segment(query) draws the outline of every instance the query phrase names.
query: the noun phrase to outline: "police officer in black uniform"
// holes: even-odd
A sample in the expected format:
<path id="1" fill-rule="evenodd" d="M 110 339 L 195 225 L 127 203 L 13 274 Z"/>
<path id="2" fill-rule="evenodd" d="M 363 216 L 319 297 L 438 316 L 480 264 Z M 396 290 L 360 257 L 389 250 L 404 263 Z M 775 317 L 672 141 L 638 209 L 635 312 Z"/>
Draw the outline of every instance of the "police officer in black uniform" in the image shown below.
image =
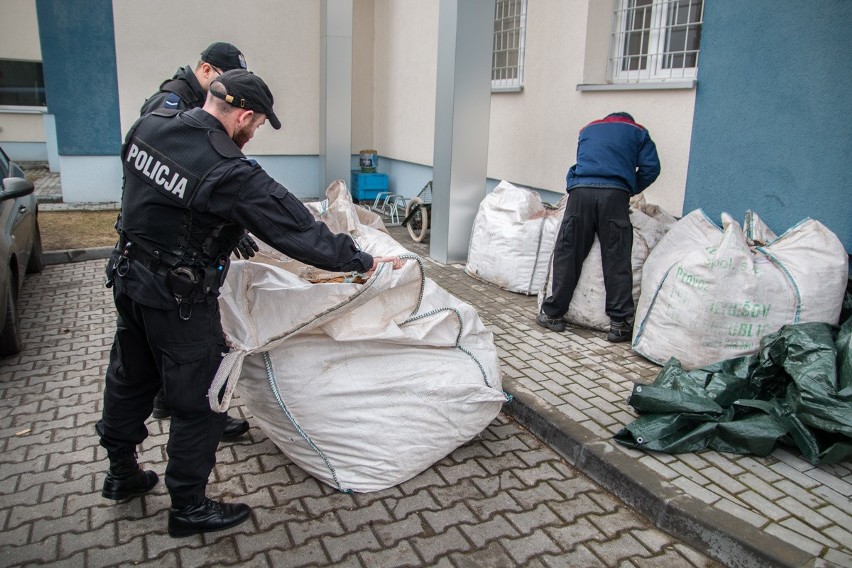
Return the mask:
<path id="1" fill-rule="evenodd" d="M 245 228 L 288 256 L 326 270 L 372 272 L 382 261 L 400 265 L 399 258 L 374 258 L 359 249 L 348 234 L 335 234 L 315 219 L 301 202 L 240 151 L 266 119 L 277 130 L 281 125 L 273 110 L 273 96 L 262 79 L 244 70 L 232 70 L 213 80 L 204 106 L 183 112 L 161 109 L 140 118 L 129 130 L 122 148 L 124 182 L 119 230 L 120 240 L 107 265 L 107 285 L 112 286 L 117 313 L 117 330 L 106 374 L 103 413 L 96 427 L 110 463 L 101 494 L 106 498 L 121 500 L 148 492 L 159 481 L 155 472 L 143 470 L 136 461 L 135 449 L 148 435 L 144 422 L 151 412 L 154 397 L 162 385 L 172 413 L 165 480 L 172 502 L 168 523 L 169 535 L 177 537 L 225 529 L 241 523 L 251 515 L 248 505 L 219 503 L 206 497 L 206 485 L 226 416 L 210 410 L 207 394 L 226 347 L 217 298 L 233 249 Z"/>
<path id="2" fill-rule="evenodd" d="M 144 115 L 161 108 L 181 110 L 187 110 L 202 106 L 205 101 L 208 88 L 211 82 L 222 73 L 234 69 L 247 69 L 245 58 L 238 48 L 232 44 L 224 42 L 215 42 L 209 46 L 202 52 L 199 60 L 194 70 L 189 66 L 179 68 L 171 79 L 164 81 L 160 86 L 159 91 L 146 100 L 141 109 L 140 114 Z"/>
<path id="3" fill-rule="evenodd" d="M 232 44 L 224 42 L 215 42 L 207 47 L 202 53 L 194 70 L 189 66 L 178 69 L 172 79 L 164 81 L 160 86 L 159 91 L 146 100 L 141 109 L 141 116 L 161 108 L 168 109 L 185 110 L 200 107 L 204 104 L 210 83 L 225 71 L 247 68 L 246 60 L 240 50 Z M 228 415 L 222 435 L 222 440 L 230 440 L 238 438 L 250 429 L 249 423 L 245 420 Z M 233 253 L 238 257 L 250 258 L 258 248 L 256 244 L 248 234 L 243 234 Z M 170 418 L 171 412 L 162 389 L 155 398 L 152 416 L 158 419 Z"/>

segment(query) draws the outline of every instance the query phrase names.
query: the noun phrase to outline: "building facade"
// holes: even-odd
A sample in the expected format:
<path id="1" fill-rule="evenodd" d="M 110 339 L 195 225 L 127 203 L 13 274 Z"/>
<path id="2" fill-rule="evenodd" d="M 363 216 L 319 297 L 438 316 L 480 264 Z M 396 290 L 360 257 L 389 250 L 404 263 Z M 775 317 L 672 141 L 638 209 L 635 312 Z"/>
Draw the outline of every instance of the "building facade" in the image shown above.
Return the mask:
<path id="1" fill-rule="evenodd" d="M 566 171 L 574 162 L 578 131 L 587 123 L 614 111 L 627 111 L 650 130 L 661 156 L 662 174 L 645 197 L 677 216 L 701 206 L 713 218 L 724 210 L 741 219 L 746 209 L 758 211 L 778 233 L 808 215 L 823 221 L 852 250 L 851 209 L 839 191 L 852 163 L 843 93 L 849 92 L 850 46 L 842 31 L 852 22 L 852 5 L 842 0 L 824 0 L 816 10 L 793 0 L 740 3 L 694 0 L 480 0 L 494 5 L 494 34 L 489 123 L 475 138 L 487 146 L 487 165 L 480 198 L 502 179 L 540 191 L 547 202 L 561 198 Z M 250 69 L 264 78 L 275 95 L 283 130 L 261 129 L 245 151 L 300 197 L 321 197 L 326 185 L 322 167 L 330 136 L 349 137 L 350 159 L 338 171 L 356 167 L 359 149 L 377 149 L 380 171 L 389 175 L 391 190 L 410 197 L 434 176 L 436 124 L 445 124 L 436 113 L 443 37 L 440 10 L 458 9 L 458 0 L 299 0 L 226 2 L 219 0 L 120 2 L 105 0 L 0 0 L 6 14 L 20 15 L 19 23 L 3 19 L 2 58 L 43 62 L 46 107 L 0 106 L 0 143 L 17 159 L 30 159 L 39 152 L 61 171 L 65 201 L 118 201 L 121 192 L 119 145 L 144 100 L 180 66 L 195 64 L 202 49 L 214 41 L 231 41 L 244 52 Z M 345 10 L 351 31 L 327 33 L 330 16 Z M 340 82 L 328 89 L 328 76 L 336 69 L 352 69 L 340 98 Z M 336 100 L 352 106 L 343 123 L 331 111 Z"/>

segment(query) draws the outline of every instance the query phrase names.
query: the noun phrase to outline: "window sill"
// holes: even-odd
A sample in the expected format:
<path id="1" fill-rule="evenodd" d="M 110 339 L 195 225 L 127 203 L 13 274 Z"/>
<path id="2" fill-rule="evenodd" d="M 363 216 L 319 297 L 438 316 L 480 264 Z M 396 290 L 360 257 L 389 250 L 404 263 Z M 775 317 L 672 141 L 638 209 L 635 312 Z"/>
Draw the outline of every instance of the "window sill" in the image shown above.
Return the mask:
<path id="1" fill-rule="evenodd" d="M 623 83 L 591 84 L 577 84 L 577 91 L 622 91 L 645 90 L 688 90 L 696 88 L 697 80 L 693 79 L 689 79 L 681 81 L 661 81 L 657 82 Z"/>
<path id="2" fill-rule="evenodd" d="M 6 105 L 0 105 L 0 113 L 19 114 L 47 114 L 47 107 L 41 106 L 28 106 Z"/>
<path id="3" fill-rule="evenodd" d="M 523 92 L 523 88 L 522 84 L 517 86 L 491 86 L 491 93 L 500 93 L 519 92 Z"/>

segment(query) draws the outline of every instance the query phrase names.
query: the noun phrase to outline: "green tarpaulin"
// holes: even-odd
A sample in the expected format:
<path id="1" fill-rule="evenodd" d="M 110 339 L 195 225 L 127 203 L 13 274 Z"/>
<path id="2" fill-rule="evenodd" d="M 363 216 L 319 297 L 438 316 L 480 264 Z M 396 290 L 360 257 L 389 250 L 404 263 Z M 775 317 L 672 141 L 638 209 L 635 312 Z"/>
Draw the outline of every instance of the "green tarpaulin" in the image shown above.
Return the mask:
<path id="1" fill-rule="evenodd" d="M 789 325 L 762 339 L 758 353 L 717 363 L 702 369 L 684 370 L 676 359 L 670 359 L 652 385 L 635 385 L 628 402 L 641 416 L 616 434 L 615 440 L 627 446 L 670 453 L 693 452 L 707 448 L 727 452 L 769 455 L 779 443 L 796 445 L 811 464 L 836 463 L 852 456 L 852 295 L 847 292 L 840 327 L 819 323 Z"/>

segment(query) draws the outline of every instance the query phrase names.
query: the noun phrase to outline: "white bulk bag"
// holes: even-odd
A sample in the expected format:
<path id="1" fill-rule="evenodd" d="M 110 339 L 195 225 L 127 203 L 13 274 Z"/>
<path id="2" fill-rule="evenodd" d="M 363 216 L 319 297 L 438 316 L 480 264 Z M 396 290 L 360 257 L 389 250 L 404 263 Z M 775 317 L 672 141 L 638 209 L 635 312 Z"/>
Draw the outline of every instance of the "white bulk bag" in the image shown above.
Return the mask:
<path id="1" fill-rule="evenodd" d="M 382 219 L 379 215 L 363 205 L 356 205 L 352 202 L 351 194 L 343 181 L 337 180 L 326 189 L 326 200 L 307 202 L 306 206 L 317 219 L 322 219 L 334 233 L 357 233 L 360 227 L 366 226 L 387 233 L 385 225 Z"/>
<path id="2" fill-rule="evenodd" d="M 747 215 L 746 232 L 727 214 L 722 215 L 722 228 L 717 227 L 701 210 L 695 210 L 679 221 L 655 247 L 645 264 L 632 345 L 636 352 L 661 365 L 674 356 L 688 369 L 702 367 L 712 363 L 756 352 L 762 337 L 787 324 L 818 322 L 837 324 L 848 277 L 848 257 L 839 239 L 819 221 L 807 218 L 778 237 L 752 212 Z"/>
<path id="3" fill-rule="evenodd" d="M 581 273 L 565 318 L 570 324 L 603 331 L 609 330 L 610 320 L 605 311 L 606 301 L 600 245 L 599 239 L 595 236 L 593 245 L 583 264 Z M 640 295 L 643 266 L 650 251 L 677 220 L 658 206 L 646 203 L 642 195 L 631 199 L 629 212 L 633 233 L 633 243 L 631 253 L 631 265 L 633 281 L 632 294 L 635 303 Z M 551 256 L 546 280 L 539 293 L 538 303 L 539 311 L 545 298 L 552 294 L 552 264 L 553 260 Z"/>
<path id="4" fill-rule="evenodd" d="M 311 283 L 300 275 L 315 276 L 321 272 L 263 247 L 254 260 L 233 262 L 220 298 L 223 327 L 233 351 L 225 356 L 211 390 L 211 407 L 220 411 L 227 407 L 238 376 L 240 396 L 261 429 L 295 463 L 320 480 L 340 490 L 364 492 L 385 489 L 413 477 L 480 433 L 496 417 L 507 397 L 502 391 L 498 357 L 492 336 L 473 309 L 424 277 L 422 262 L 385 233 L 361 224 L 342 181 L 329 187 L 327 203 L 309 207 L 331 227 L 348 227 L 360 248 L 374 255 L 404 255 L 410 259 L 395 272 L 385 263 L 363 284 L 351 282 Z M 216 395 L 230 376 L 221 405 Z"/>
<path id="5" fill-rule="evenodd" d="M 502 181 L 481 201 L 472 230 L 465 272 L 471 276 L 496 285 L 509 291 L 530 294 L 537 293 L 547 275 L 548 263 L 564 210 L 564 199 L 555 207 L 544 204 L 537 192 L 515 186 L 506 181 Z"/>

